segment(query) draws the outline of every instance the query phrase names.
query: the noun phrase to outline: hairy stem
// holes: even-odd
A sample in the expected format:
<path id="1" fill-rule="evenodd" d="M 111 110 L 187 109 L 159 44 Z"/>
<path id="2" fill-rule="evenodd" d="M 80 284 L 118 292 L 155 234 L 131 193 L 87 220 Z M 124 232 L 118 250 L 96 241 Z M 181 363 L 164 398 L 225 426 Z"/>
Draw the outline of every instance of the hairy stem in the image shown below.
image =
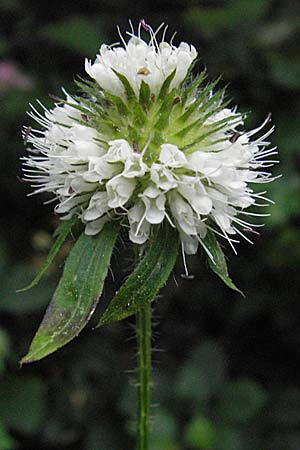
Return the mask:
<path id="1" fill-rule="evenodd" d="M 136 329 L 138 349 L 138 366 L 137 370 L 138 386 L 138 411 L 137 434 L 137 450 L 149 450 L 150 418 L 150 401 L 151 379 L 151 304 L 148 304 L 140 309 L 136 314 Z"/>

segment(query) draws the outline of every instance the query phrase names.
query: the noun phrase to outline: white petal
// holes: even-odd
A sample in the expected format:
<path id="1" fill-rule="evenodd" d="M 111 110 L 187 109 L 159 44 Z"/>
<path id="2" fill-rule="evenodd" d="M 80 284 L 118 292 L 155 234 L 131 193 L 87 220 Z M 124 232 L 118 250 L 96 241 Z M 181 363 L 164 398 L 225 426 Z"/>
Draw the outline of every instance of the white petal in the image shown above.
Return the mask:
<path id="1" fill-rule="evenodd" d="M 178 149 L 178 147 L 172 144 L 162 144 L 160 148 L 161 149 L 159 159 L 162 164 L 167 166 L 170 167 L 176 168 L 183 167 L 187 164 L 187 160 L 183 152 Z"/>
<path id="2" fill-rule="evenodd" d="M 99 233 L 102 229 L 106 222 L 109 220 L 107 216 L 106 216 L 92 222 L 88 222 L 85 228 L 85 234 L 88 235 L 95 235 Z"/>
<path id="3" fill-rule="evenodd" d="M 111 163 L 118 162 L 123 162 L 123 163 L 127 161 L 127 159 L 131 157 L 133 153 L 133 151 L 129 144 L 126 140 L 122 139 L 116 139 L 118 140 L 109 141 L 110 146 L 105 157 L 106 161 Z"/>
<path id="4" fill-rule="evenodd" d="M 189 235 L 182 232 L 181 231 L 180 236 L 181 240 L 183 244 L 184 250 L 184 252 L 188 255 L 193 255 L 197 253 L 199 243 L 196 237 L 194 236 L 189 236 Z"/>
<path id="5" fill-rule="evenodd" d="M 128 179 L 120 175 L 117 175 L 106 183 L 106 188 L 108 196 L 108 206 L 111 208 L 117 208 L 123 206 L 128 201 L 132 194 L 134 190 L 137 182 L 133 179 Z"/>

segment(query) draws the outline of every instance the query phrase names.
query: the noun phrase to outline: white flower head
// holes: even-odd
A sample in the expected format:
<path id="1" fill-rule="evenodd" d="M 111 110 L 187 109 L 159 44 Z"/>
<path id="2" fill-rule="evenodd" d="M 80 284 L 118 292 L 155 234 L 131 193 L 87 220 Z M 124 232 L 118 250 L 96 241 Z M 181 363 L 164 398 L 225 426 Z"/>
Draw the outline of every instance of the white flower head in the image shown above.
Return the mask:
<path id="1" fill-rule="evenodd" d="M 124 76 L 131 86 L 136 95 L 138 96 L 142 80 L 148 85 L 152 93 L 157 94 L 161 88 L 166 78 L 174 71 L 174 77 L 171 82 L 170 89 L 178 86 L 186 77 L 189 67 L 197 56 L 197 51 L 193 46 L 183 42 L 177 47 L 164 41 L 157 43 L 156 32 L 155 34 L 149 26 L 150 36 L 150 40 L 147 42 L 141 38 L 141 25 L 138 31 L 138 35 L 134 35 L 134 32 L 128 33 L 130 37 L 129 41 L 126 43 L 120 34 L 125 47 L 102 45 L 94 63 L 88 60 L 85 61 L 85 68 L 87 73 L 106 91 L 112 94 L 117 95 L 124 99 L 126 98 L 126 92 L 118 74 Z"/>
<path id="2" fill-rule="evenodd" d="M 191 80 L 191 67 L 198 53 L 192 45 L 183 42 L 177 47 L 165 40 L 166 28 L 162 34 L 162 40 L 158 41 L 159 32 L 147 27 L 148 39 L 142 38 L 141 24 L 136 35 L 131 29 L 128 42 L 112 46 L 102 45 L 95 61 L 85 61 L 86 72 L 93 80 L 79 86 L 85 91 L 84 97 L 67 95 L 48 112 L 44 107 L 42 113 L 32 106 L 31 115 L 41 127 L 28 132 L 25 128 L 24 135 L 30 147 L 30 154 L 24 158 L 25 179 L 30 180 L 35 191 L 52 193 L 57 202 L 54 210 L 66 220 L 76 214 L 81 220 L 88 235 L 98 234 L 108 220 L 119 220 L 128 229 L 131 242 L 142 244 L 148 240 L 152 229 L 166 220 L 178 230 L 185 253 L 192 254 L 196 252 L 199 244 L 203 245 L 207 230 L 211 230 L 231 243 L 241 236 L 249 241 L 248 233 L 255 227 L 249 220 L 255 213 L 246 211 L 250 206 L 268 203 L 264 189 L 256 191 L 255 187 L 273 180 L 268 168 L 276 162 L 272 157 L 276 154 L 276 148 L 269 148 L 268 136 L 272 133 L 274 127 L 262 132 L 270 117 L 258 128 L 248 131 L 243 128 L 245 116 L 223 104 L 224 92 L 214 91 L 211 83 L 204 84 L 205 74 L 201 73 L 195 80 Z"/>

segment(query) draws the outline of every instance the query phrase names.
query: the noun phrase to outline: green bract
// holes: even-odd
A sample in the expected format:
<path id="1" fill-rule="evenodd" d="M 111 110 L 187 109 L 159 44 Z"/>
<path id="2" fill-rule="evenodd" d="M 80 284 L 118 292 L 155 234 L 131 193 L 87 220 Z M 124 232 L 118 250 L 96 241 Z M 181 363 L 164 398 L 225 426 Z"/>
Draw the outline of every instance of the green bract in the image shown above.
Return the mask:
<path id="1" fill-rule="evenodd" d="M 175 145 L 188 154 L 198 149 L 200 142 L 202 149 L 222 141 L 209 139 L 226 125 L 231 128 L 241 122 L 242 115 L 238 113 L 232 114 L 211 124 L 206 123 L 208 118 L 221 111 L 229 104 L 230 100 L 222 101 L 226 89 L 222 89 L 212 94 L 213 89 L 220 79 L 202 86 L 207 74 L 203 72 L 193 80 L 190 75 L 176 88 L 170 89 L 170 85 L 175 74 L 174 70 L 164 82 L 158 95 L 152 94 L 146 82 L 142 81 L 138 97 L 133 91 L 125 78 L 121 74 L 116 73 L 124 86 L 127 98 L 127 102 L 100 88 L 97 83 L 85 80 L 75 82 L 87 98 L 74 97 L 78 104 L 61 101 L 68 104 L 72 108 L 80 110 L 82 114 L 82 125 L 87 123 L 107 139 L 101 144 L 109 146 L 108 142 L 121 137 L 133 144 L 135 148 L 143 152 L 143 158 L 149 165 L 158 159 L 160 145 L 167 142 Z"/>

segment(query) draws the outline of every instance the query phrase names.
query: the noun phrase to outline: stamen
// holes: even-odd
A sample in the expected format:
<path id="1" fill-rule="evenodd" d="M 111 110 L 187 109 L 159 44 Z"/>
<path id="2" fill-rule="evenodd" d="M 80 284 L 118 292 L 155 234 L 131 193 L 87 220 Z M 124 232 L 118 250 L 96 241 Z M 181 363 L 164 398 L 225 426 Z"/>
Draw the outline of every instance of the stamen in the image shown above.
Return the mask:
<path id="1" fill-rule="evenodd" d="M 119 26 L 117 26 L 117 30 L 121 40 L 123 44 L 125 49 L 127 48 L 127 44 L 124 39 L 120 30 Z"/>
<path id="2" fill-rule="evenodd" d="M 236 232 L 238 234 L 243 237 L 246 241 L 253 245 L 253 241 L 252 241 L 241 232 L 237 227 L 233 227 L 233 228 Z"/>
<path id="3" fill-rule="evenodd" d="M 187 266 L 185 253 L 184 249 L 184 245 L 183 241 L 181 241 L 181 245 L 182 255 L 183 262 L 185 273 L 185 274 L 188 278 L 189 274 Z"/>
<path id="4" fill-rule="evenodd" d="M 205 244 L 204 243 L 202 239 L 197 235 L 196 237 L 199 242 L 202 246 L 213 263 L 216 264 L 212 254 Z"/>

